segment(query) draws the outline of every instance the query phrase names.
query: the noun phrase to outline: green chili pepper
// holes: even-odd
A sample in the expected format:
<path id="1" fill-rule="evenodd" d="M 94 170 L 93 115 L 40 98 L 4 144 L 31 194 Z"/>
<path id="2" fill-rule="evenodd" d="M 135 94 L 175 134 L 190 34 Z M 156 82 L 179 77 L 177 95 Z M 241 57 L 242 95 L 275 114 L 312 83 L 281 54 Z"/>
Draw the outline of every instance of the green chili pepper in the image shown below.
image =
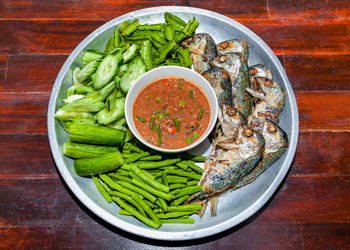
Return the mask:
<path id="1" fill-rule="evenodd" d="M 164 115 L 163 117 L 163 114 L 159 113 L 161 114 L 158 114 L 158 119 L 163 119 Z"/>
<path id="2" fill-rule="evenodd" d="M 180 132 L 180 125 L 178 120 L 176 120 L 178 119 L 174 117 L 173 120 L 174 121 L 177 132 Z"/>
<path id="3" fill-rule="evenodd" d="M 160 128 L 158 131 L 158 138 L 157 145 L 160 146 L 162 142 L 162 133 Z"/>
<path id="4" fill-rule="evenodd" d="M 160 124 L 158 122 L 155 127 L 154 131 L 157 132 L 160 126 Z"/>
<path id="5" fill-rule="evenodd" d="M 146 123 L 146 120 L 143 118 L 139 116 L 137 116 L 135 117 L 143 123 Z"/>
<path id="6" fill-rule="evenodd" d="M 180 100 L 179 103 L 178 103 L 181 108 L 184 108 L 186 103 L 184 102 L 186 101 Z"/>
<path id="7" fill-rule="evenodd" d="M 183 83 L 184 82 L 180 81 L 178 83 L 179 88 L 178 86 L 179 91 L 180 90 L 182 90 L 182 87 Z"/>
<path id="8" fill-rule="evenodd" d="M 197 119 L 198 121 L 201 120 L 204 112 L 204 108 L 202 107 L 201 107 L 197 115 Z"/>
<path id="9" fill-rule="evenodd" d="M 152 113 L 155 114 L 161 113 L 161 110 L 156 110 Z"/>
<path id="10" fill-rule="evenodd" d="M 193 138 L 198 138 L 200 136 L 196 133 L 194 133 L 192 134 Z"/>
<path id="11" fill-rule="evenodd" d="M 154 127 L 155 117 L 154 115 L 153 115 L 150 120 L 150 127 L 152 131 Z"/>
<path id="12" fill-rule="evenodd" d="M 169 110 L 165 110 L 164 113 L 164 115 L 169 116 L 170 115 L 170 111 Z"/>
<path id="13" fill-rule="evenodd" d="M 159 97 L 157 97 L 156 100 L 156 102 L 161 103 L 162 99 Z"/>
<path id="14" fill-rule="evenodd" d="M 191 137 L 188 137 L 186 140 L 187 143 L 189 144 L 193 143 L 191 142 L 193 141 Z"/>
<path id="15" fill-rule="evenodd" d="M 193 92 L 193 90 L 190 90 L 189 93 L 191 99 L 194 99 Z"/>

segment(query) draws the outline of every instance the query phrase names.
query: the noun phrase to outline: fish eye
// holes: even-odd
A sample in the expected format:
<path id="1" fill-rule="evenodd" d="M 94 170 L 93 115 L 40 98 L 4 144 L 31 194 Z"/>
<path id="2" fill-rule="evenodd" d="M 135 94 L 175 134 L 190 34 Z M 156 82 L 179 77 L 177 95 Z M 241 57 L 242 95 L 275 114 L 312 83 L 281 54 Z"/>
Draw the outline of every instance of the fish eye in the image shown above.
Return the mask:
<path id="1" fill-rule="evenodd" d="M 236 110 L 234 108 L 230 107 L 227 112 L 228 112 L 228 114 L 232 116 L 236 114 Z"/>
<path id="2" fill-rule="evenodd" d="M 253 131 L 252 130 L 248 128 L 248 130 L 247 128 L 244 132 L 247 137 L 249 137 L 253 135 Z"/>
<path id="3" fill-rule="evenodd" d="M 271 134 L 272 133 L 276 132 L 277 129 L 276 126 L 275 126 L 271 124 L 271 125 L 268 126 L 268 130 Z"/>

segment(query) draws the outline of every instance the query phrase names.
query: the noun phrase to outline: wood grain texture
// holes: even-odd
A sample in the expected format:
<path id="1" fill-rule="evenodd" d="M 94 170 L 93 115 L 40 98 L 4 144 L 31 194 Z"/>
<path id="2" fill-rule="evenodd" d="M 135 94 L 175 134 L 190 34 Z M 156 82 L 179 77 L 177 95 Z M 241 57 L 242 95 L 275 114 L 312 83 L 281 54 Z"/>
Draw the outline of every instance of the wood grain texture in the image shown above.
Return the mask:
<path id="1" fill-rule="evenodd" d="M 45 226 L 28 226 L 22 227 L 0 228 L 0 247 L 5 246 L 18 247 L 26 245 L 30 248 L 37 248 L 44 244 L 49 248 L 76 249 L 161 249 L 173 249 L 177 246 L 180 249 L 208 249 L 212 250 L 219 249 L 263 249 L 268 245 L 274 249 L 282 248 L 289 249 L 302 248 L 302 239 L 300 226 L 296 223 L 257 223 L 253 222 L 239 231 L 233 232 L 230 235 L 224 234 L 209 238 L 212 240 L 204 239 L 181 242 L 173 242 L 159 241 L 143 239 L 118 231 L 119 235 L 115 233 L 115 230 L 109 230 L 97 224 L 89 225 L 80 224 L 78 225 L 69 225 L 65 224 Z M 40 240 L 39 235 L 45 239 Z"/>
<path id="2" fill-rule="evenodd" d="M 37 93 L 6 93 L 0 94 L 0 134 L 15 134 L 38 133 L 47 133 L 47 127 L 46 123 L 48 102 L 49 98 L 49 94 L 44 93 Z"/>
<path id="3" fill-rule="evenodd" d="M 297 150 L 293 164 L 290 171 L 290 175 L 295 176 L 316 176 L 339 175 L 350 175 L 350 170 L 349 166 L 350 158 L 350 132 L 302 132 L 299 134 Z"/>
<path id="4" fill-rule="evenodd" d="M 335 0 L 331 1 L 325 0 L 312 1 L 294 0 L 268 0 L 269 14 L 269 18 L 275 18 L 302 19 L 344 19 L 350 17 L 350 6 L 348 0 Z"/>
<path id="5" fill-rule="evenodd" d="M 350 224 L 346 223 L 325 223 L 323 224 L 302 224 L 303 240 L 305 249 L 350 249 Z"/>
<path id="6" fill-rule="evenodd" d="M 112 0 L 103 0 L 76 2 L 69 1 L 67 2 L 58 1 L 52 2 L 48 1 L 32 2 L 25 0 L 15 1 L 14 0 L 5 2 L 2 7 L 3 13 L 2 18 L 14 19 L 15 18 L 32 18 L 61 19 L 66 18 L 84 20 L 110 20 L 129 12 L 145 8 L 160 6 L 188 6 L 212 10 L 225 14 L 226 13 L 234 14 L 235 16 L 247 18 L 268 17 L 266 0 L 241 0 L 235 1 L 235 4 L 227 4 L 227 2 L 221 0 L 213 2 L 214 1 L 186 0 L 167 0 L 163 1 L 157 0 L 146 1 L 138 0 L 121 0 L 117 2 Z"/>
<path id="7" fill-rule="evenodd" d="M 0 157 L 0 166 L 8 166 L 0 168 L 0 176 L 3 178 L 48 178 L 57 177 L 57 171 L 51 154 L 47 134 L 29 134 L 25 135 L 17 134 L 6 134 L 4 135 L 0 135 L 0 152 L 2 153 L 2 157 Z"/>
<path id="8" fill-rule="evenodd" d="M 67 58 L 67 55 L 43 55 L 10 55 L 8 60 L 9 68 L 6 79 L 0 87 L 0 92 L 43 92 L 50 93 L 53 86 L 55 80 L 58 74 L 60 69 Z"/>
<path id="9" fill-rule="evenodd" d="M 350 131 L 350 91 L 297 91 L 296 95 L 300 117 L 300 130 L 329 130 Z"/>
<path id="10" fill-rule="evenodd" d="M 279 56 L 280 61 L 282 62 L 291 84 L 294 90 L 350 90 L 350 73 L 349 69 L 350 61 L 350 54 L 334 54 L 330 53 L 328 54 L 290 54 L 283 56 L 284 55 Z"/>
<path id="11" fill-rule="evenodd" d="M 0 54 L 0 84 L 2 85 L 4 81 L 6 75 L 8 63 L 8 55 L 4 54 Z"/>
<path id="12" fill-rule="evenodd" d="M 350 41 L 350 37 L 348 36 L 350 20 L 305 20 L 283 19 L 274 20 L 270 19 L 236 19 L 244 25 L 245 25 L 262 38 L 273 50 L 276 54 L 297 54 L 302 53 L 306 54 L 317 53 L 349 53 Z M 0 35 L 0 53 L 23 54 L 68 54 L 89 34 L 106 22 L 100 21 L 57 20 L 0 20 L 0 27 L 2 31 Z"/>

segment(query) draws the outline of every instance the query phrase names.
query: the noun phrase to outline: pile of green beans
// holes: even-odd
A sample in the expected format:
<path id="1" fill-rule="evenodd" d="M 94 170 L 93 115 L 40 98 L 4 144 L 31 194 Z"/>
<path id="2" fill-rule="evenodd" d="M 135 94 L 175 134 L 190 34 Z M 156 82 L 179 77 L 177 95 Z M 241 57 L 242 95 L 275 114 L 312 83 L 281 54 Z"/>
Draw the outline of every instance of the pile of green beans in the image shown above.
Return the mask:
<path id="1" fill-rule="evenodd" d="M 163 155 L 156 154 L 151 154 L 130 143 L 125 143 L 122 149 L 122 155 L 124 159 L 124 163 L 119 169 L 115 171 L 92 176 L 94 183 L 107 202 L 115 202 L 120 206 L 119 214 L 124 215 L 131 215 L 147 225 L 156 229 L 160 227 L 163 223 L 194 223 L 194 219 L 188 217 L 203 208 L 199 204 L 183 204 L 190 196 L 202 190 L 202 186 L 198 185 L 203 169 L 194 164 L 196 161 L 184 159 L 190 157 L 189 155 L 182 155 L 178 158 L 169 158 L 165 159 Z M 204 161 L 205 157 L 192 157 L 200 161 Z"/>

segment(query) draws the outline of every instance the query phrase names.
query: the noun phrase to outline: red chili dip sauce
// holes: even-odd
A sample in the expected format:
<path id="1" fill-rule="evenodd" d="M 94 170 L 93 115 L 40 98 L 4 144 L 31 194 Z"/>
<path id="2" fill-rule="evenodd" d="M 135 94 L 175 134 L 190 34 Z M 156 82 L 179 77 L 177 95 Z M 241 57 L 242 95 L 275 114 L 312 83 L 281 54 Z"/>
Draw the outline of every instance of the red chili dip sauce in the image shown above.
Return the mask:
<path id="1" fill-rule="evenodd" d="M 137 130 L 146 141 L 156 146 L 167 149 L 176 149 L 183 148 L 190 145 L 201 137 L 207 128 L 210 120 L 210 107 L 207 99 L 201 90 L 193 84 L 181 78 L 164 78 L 153 82 L 145 86 L 138 95 L 133 105 L 133 119 Z"/>

